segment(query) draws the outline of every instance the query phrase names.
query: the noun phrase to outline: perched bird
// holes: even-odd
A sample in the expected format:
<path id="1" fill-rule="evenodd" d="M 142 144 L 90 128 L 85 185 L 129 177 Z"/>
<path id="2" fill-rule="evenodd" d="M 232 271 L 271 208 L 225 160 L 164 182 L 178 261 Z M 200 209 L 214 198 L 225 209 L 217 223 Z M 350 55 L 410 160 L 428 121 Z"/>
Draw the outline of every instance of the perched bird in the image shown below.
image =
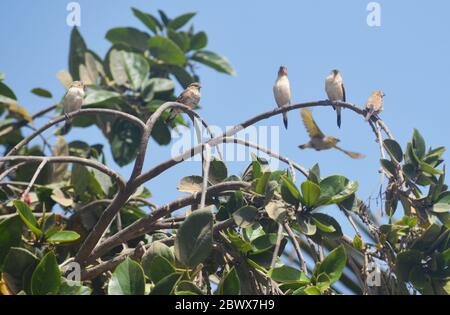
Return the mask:
<path id="1" fill-rule="evenodd" d="M 196 82 L 192 83 L 180 94 L 176 100 L 176 102 L 183 104 L 193 109 L 197 106 L 200 101 L 201 96 L 200 91 L 201 87 L 200 83 Z M 166 124 L 172 122 L 175 118 L 181 111 L 178 109 L 171 108 L 169 116 L 166 120 Z"/>
<path id="2" fill-rule="evenodd" d="M 325 88 L 329 101 L 339 101 L 346 102 L 346 94 L 344 86 L 342 77 L 340 71 L 335 69 L 336 70 L 332 70 L 329 76 L 327 76 L 325 83 Z M 341 126 L 341 107 L 339 106 L 334 107 L 337 113 L 337 124 L 340 129 Z"/>
<path id="3" fill-rule="evenodd" d="M 331 149 L 334 148 L 355 159 L 360 159 L 365 157 L 365 155 L 345 150 L 337 146 L 337 144 L 340 140 L 336 138 L 329 136 L 324 135 L 314 120 L 310 111 L 304 107 L 301 111 L 301 116 L 306 129 L 310 137 L 310 141 L 307 143 L 299 146 L 300 149 L 312 148 L 318 151 Z"/>
<path id="4" fill-rule="evenodd" d="M 383 109 L 383 98 L 385 95 L 382 91 L 378 90 L 373 92 L 371 96 L 369 97 L 365 107 L 366 111 L 365 121 L 369 121 L 371 117 L 371 116 L 375 114 L 379 114 Z"/>
<path id="5" fill-rule="evenodd" d="M 281 66 L 278 72 L 278 76 L 275 82 L 273 89 L 275 99 L 278 107 L 288 106 L 291 102 L 291 94 L 290 83 L 288 77 L 288 72 L 286 67 Z M 288 119 L 287 112 L 283 112 L 283 119 L 284 125 L 287 130 L 288 127 Z"/>
<path id="6" fill-rule="evenodd" d="M 65 95 L 63 99 L 63 112 L 66 116 L 66 122 L 61 131 L 62 135 L 66 134 L 70 131 L 72 123 L 72 119 L 66 115 L 70 113 L 81 109 L 83 101 L 85 94 L 84 89 L 84 85 L 82 81 L 73 81 L 70 85 L 68 90 Z"/>

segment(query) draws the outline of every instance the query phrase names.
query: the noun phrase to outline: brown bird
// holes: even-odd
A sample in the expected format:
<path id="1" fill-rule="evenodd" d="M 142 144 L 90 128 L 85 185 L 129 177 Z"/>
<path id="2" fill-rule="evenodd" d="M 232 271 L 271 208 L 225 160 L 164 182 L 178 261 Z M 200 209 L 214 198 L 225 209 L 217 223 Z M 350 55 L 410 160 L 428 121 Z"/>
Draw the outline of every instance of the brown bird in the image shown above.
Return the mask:
<path id="1" fill-rule="evenodd" d="M 286 67 L 282 66 L 279 69 L 277 78 L 275 83 L 273 89 L 274 96 L 278 107 L 288 106 L 291 102 L 291 94 L 290 83 L 288 77 L 288 71 Z M 286 129 L 288 128 L 288 119 L 287 112 L 283 112 L 283 122 Z"/>
<path id="2" fill-rule="evenodd" d="M 383 99 L 385 95 L 382 91 L 378 90 L 373 92 L 371 96 L 369 97 L 365 107 L 366 111 L 365 121 L 369 121 L 372 115 L 381 113 L 383 109 L 384 105 Z"/>
<path id="3" fill-rule="evenodd" d="M 318 151 L 326 150 L 334 148 L 342 152 L 350 157 L 354 159 L 360 159 L 365 157 L 365 155 L 358 153 L 345 150 L 337 146 L 337 143 L 341 141 L 336 138 L 329 136 L 324 135 L 316 123 L 313 118 L 310 110 L 303 108 L 301 111 L 301 116 L 306 129 L 310 137 L 310 141 L 307 143 L 299 146 L 300 149 L 312 148 Z"/>
<path id="4" fill-rule="evenodd" d="M 334 69 L 326 79 L 325 84 L 325 88 L 329 101 L 339 101 L 346 102 L 346 94 L 342 76 L 339 70 Z M 333 106 L 337 113 L 337 124 L 340 129 L 341 126 L 341 106 Z"/>
<path id="5" fill-rule="evenodd" d="M 193 109 L 197 106 L 200 101 L 201 96 L 200 91 L 201 87 L 200 83 L 196 82 L 192 83 L 180 94 L 176 100 L 176 102 L 183 104 Z M 166 120 L 166 124 L 172 122 L 175 118 L 181 111 L 178 109 L 171 108 L 169 116 Z"/>
<path id="6" fill-rule="evenodd" d="M 83 99 L 85 95 L 84 89 L 84 85 L 82 81 L 73 81 L 70 85 L 68 90 L 65 95 L 63 99 L 63 112 L 66 116 L 66 124 L 62 127 L 60 135 L 64 135 L 70 131 L 72 123 L 72 119 L 68 118 L 67 114 L 80 110 L 82 107 Z"/>

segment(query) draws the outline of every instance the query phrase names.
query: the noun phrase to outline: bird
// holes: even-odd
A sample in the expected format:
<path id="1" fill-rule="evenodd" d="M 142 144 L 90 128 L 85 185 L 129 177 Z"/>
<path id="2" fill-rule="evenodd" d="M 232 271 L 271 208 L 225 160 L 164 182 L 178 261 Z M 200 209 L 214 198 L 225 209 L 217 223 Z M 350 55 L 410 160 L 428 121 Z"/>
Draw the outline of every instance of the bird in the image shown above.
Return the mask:
<path id="1" fill-rule="evenodd" d="M 63 99 L 63 112 L 66 117 L 66 122 L 61 131 L 61 135 L 65 135 L 70 131 L 72 124 L 72 119 L 68 117 L 68 114 L 77 111 L 81 109 L 83 101 L 84 95 L 85 97 L 84 85 L 82 81 L 73 81 L 70 85 L 68 90 L 65 95 Z"/>
<path id="2" fill-rule="evenodd" d="M 329 101 L 339 101 L 346 102 L 346 93 L 344 85 L 342 76 L 339 70 L 335 69 L 326 77 L 325 83 L 325 88 Z M 333 106 L 337 113 L 337 124 L 340 129 L 341 126 L 341 106 Z"/>
<path id="3" fill-rule="evenodd" d="M 310 137 L 310 141 L 307 143 L 299 146 L 300 149 L 305 149 L 310 148 L 314 149 L 318 151 L 326 150 L 334 148 L 342 152 L 350 157 L 354 159 L 361 159 L 365 157 L 365 155 L 358 153 L 345 150 L 337 146 L 337 144 L 340 140 L 331 136 L 327 136 L 320 130 L 318 126 L 314 120 L 310 110 L 303 108 L 301 111 L 301 116 L 306 129 Z"/>
<path id="4" fill-rule="evenodd" d="M 196 82 L 189 84 L 185 90 L 180 94 L 176 100 L 176 102 L 183 104 L 193 109 L 197 106 L 200 101 L 201 96 L 200 91 L 201 87 L 200 83 Z M 178 109 L 172 108 L 170 111 L 168 118 L 166 119 L 166 123 L 171 123 L 175 118 L 181 111 Z"/>
<path id="5" fill-rule="evenodd" d="M 383 103 L 383 99 L 385 95 L 381 90 L 375 90 L 368 99 L 365 107 L 366 111 L 365 121 L 369 121 L 371 117 L 371 116 L 375 114 L 379 114 L 383 109 L 384 104 Z"/>
<path id="6" fill-rule="evenodd" d="M 291 94 L 290 83 L 288 77 L 288 71 L 286 67 L 280 66 L 278 73 L 278 75 L 273 88 L 274 97 L 279 108 L 280 107 L 287 106 L 291 104 Z M 287 112 L 283 112 L 283 122 L 286 129 L 288 128 L 288 119 Z"/>

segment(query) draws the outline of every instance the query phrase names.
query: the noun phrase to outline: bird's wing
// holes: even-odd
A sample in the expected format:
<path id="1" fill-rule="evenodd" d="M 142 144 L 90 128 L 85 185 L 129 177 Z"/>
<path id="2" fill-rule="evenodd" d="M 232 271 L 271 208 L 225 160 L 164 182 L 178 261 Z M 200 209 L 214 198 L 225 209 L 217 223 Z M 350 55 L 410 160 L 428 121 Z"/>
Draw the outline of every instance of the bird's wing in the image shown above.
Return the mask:
<path id="1" fill-rule="evenodd" d="M 359 153 L 345 150 L 337 146 L 335 146 L 335 150 L 336 149 L 342 152 L 350 157 L 354 159 L 362 159 L 366 157 L 366 155 Z"/>
<path id="2" fill-rule="evenodd" d="M 301 114 L 303 122 L 308 133 L 311 138 L 314 137 L 325 137 L 325 136 L 316 123 L 313 118 L 310 110 L 305 108 L 301 109 Z"/>
<path id="3" fill-rule="evenodd" d="M 343 102 L 346 102 L 346 92 L 343 82 L 341 85 L 343 96 Z"/>

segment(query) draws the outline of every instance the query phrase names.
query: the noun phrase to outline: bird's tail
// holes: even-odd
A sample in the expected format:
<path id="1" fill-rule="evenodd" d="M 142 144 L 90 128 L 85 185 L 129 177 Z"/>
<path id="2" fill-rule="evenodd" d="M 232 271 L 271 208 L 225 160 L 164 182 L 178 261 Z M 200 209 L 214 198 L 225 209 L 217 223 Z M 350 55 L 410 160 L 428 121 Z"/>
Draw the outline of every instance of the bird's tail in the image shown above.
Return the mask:
<path id="1" fill-rule="evenodd" d="M 354 159 L 362 159 L 366 157 L 366 155 L 360 153 L 348 151 L 341 148 L 337 146 L 335 146 L 335 150 L 336 149 L 342 152 L 350 157 Z"/>
<path id="2" fill-rule="evenodd" d="M 169 113 L 169 115 L 167 119 L 165 121 L 166 124 L 170 124 L 176 117 L 178 113 L 172 108 Z"/>
<path id="3" fill-rule="evenodd" d="M 369 121 L 370 120 L 372 115 L 373 115 L 374 111 L 373 109 L 369 109 L 368 108 L 367 113 L 365 117 L 365 121 Z"/>
<path id="4" fill-rule="evenodd" d="M 298 147 L 303 150 L 304 149 L 310 148 L 311 147 L 309 143 L 305 143 L 307 144 L 299 145 Z"/>
<path id="5" fill-rule="evenodd" d="M 288 117 L 286 112 L 284 112 L 283 115 L 283 122 L 286 129 L 288 129 Z"/>
<path id="6" fill-rule="evenodd" d="M 71 130 L 72 126 L 72 122 L 70 121 L 66 121 L 66 122 L 62 128 L 61 127 L 60 135 L 65 135 Z"/>
<path id="7" fill-rule="evenodd" d="M 341 127 L 341 107 L 336 107 L 337 119 L 337 124 L 340 129 Z"/>

